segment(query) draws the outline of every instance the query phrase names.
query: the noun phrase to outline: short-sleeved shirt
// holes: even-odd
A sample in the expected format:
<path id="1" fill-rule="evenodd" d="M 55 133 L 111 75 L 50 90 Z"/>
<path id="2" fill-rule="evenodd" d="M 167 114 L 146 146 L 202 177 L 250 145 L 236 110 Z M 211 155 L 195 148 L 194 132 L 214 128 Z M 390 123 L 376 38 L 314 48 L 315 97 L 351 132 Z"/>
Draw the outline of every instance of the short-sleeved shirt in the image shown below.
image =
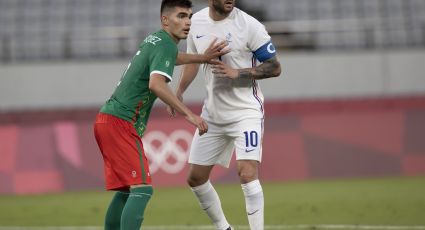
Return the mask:
<path id="1" fill-rule="evenodd" d="M 219 21 L 213 21 L 209 15 L 209 9 L 208 7 L 198 12 L 193 15 L 191 29 L 187 41 L 187 53 L 203 53 L 215 38 L 228 41 L 231 52 L 225 55 L 220 58 L 223 62 L 236 69 L 245 68 L 251 68 L 257 65 L 257 59 L 253 53 L 269 43 L 271 39 L 264 26 L 257 20 L 246 13 L 235 7 L 231 13 L 226 19 Z M 263 108 L 264 97 L 257 81 L 249 79 L 234 79 L 214 77 L 209 64 L 201 65 L 205 75 L 206 87 L 207 95 L 204 104 L 201 116 L 207 121 L 218 124 L 223 124 L 237 122 L 246 119 L 260 119 L 264 117 Z"/>
<path id="2" fill-rule="evenodd" d="M 178 51 L 177 45 L 166 31 L 161 30 L 148 36 L 140 45 L 139 49 L 125 70 L 113 94 L 100 110 L 100 112 L 113 115 L 120 118 L 128 121 L 132 123 L 141 138 L 146 128 L 147 122 L 154 102 L 157 97 L 149 88 L 149 81 L 152 74 L 156 73 L 164 76 L 171 80 Z"/>

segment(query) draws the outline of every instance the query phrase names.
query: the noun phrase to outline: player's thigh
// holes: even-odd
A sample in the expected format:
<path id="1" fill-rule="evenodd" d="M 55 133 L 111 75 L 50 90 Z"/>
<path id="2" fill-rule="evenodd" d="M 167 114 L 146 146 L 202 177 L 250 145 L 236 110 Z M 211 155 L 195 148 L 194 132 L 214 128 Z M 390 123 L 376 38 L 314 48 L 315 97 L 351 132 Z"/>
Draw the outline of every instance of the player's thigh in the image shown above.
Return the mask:
<path id="1" fill-rule="evenodd" d="M 235 144 L 236 160 L 252 160 L 256 161 L 261 162 L 262 154 L 262 149 L 263 127 L 263 119 L 246 119 L 246 120 L 239 122 L 233 127 L 233 131 L 232 133 L 235 137 Z"/>
<path id="2" fill-rule="evenodd" d="M 217 164 L 223 157 L 223 155 L 227 155 L 233 153 L 229 149 L 233 150 L 233 146 L 232 138 L 228 137 L 223 133 L 223 129 L 212 124 L 208 124 L 209 128 L 208 132 L 201 136 L 196 132 L 192 141 L 189 158 L 189 163 L 199 165 L 208 166 Z"/>

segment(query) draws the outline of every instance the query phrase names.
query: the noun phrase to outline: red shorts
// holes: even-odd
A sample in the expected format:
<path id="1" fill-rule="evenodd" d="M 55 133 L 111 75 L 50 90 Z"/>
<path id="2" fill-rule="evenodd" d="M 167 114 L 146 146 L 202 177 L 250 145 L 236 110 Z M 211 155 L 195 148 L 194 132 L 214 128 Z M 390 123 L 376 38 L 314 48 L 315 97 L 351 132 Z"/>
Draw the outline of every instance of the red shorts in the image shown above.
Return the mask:
<path id="1" fill-rule="evenodd" d="M 94 126 L 94 131 L 95 137 L 103 157 L 104 163 L 104 170 L 106 186 L 106 190 L 119 190 L 128 189 L 130 185 L 147 184 L 151 184 L 151 177 L 149 171 L 148 161 L 144 153 L 143 144 L 134 127 L 130 122 L 108 114 L 98 113 Z"/>

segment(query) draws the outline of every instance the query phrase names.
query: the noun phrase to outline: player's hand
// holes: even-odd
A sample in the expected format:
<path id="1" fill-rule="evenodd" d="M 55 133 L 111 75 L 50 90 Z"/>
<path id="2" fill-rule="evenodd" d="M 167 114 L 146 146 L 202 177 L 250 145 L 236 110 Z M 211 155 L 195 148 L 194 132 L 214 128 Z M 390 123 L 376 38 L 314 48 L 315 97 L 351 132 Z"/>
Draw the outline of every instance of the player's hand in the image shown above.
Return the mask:
<path id="1" fill-rule="evenodd" d="M 186 117 L 186 118 L 188 121 L 196 126 L 199 132 L 199 135 L 201 135 L 205 134 L 208 130 L 208 126 L 206 122 L 199 116 L 192 114 Z"/>
<path id="2" fill-rule="evenodd" d="M 210 44 L 208 48 L 205 51 L 203 55 L 204 55 L 205 62 L 211 64 L 211 60 L 215 59 L 226 54 L 230 52 L 230 48 L 228 46 L 228 42 L 226 41 L 217 42 L 217 38 L 215 38 Z"/>
<path id="3" fill-rule="evenodd" d="M 176 112 L 174 108 L 168 105 L 167 104 L 166 109 L 167 111 L 171 118 L 172 117 L 176 117 Z M 183 102 L 183 98 L 182 95 L 179 94 L 175 96 L 181 101 L 182 102 Z"/>
<path id="4" fill-rule="evenodd" d="M 216 60 L 212 60 L 211 63 L 212 61 L 211 69 L 212 67 L 212 73 L 217 77 L 228 78 L 235 79 L 239 77 L 239 71 L 236 69 L 234 69 L 224 63 L 224 62 Z"/>

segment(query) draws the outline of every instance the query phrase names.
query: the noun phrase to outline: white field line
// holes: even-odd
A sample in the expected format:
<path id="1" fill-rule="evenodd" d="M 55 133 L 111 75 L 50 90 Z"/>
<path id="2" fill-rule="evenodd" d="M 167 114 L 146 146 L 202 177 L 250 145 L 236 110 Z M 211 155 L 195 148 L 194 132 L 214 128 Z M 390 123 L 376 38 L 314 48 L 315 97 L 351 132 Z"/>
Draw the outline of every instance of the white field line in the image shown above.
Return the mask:
<path id="1" fill-rule="evenodd" d="M 300 230 L 298 229 L 315 230 L 425 230 L 425 226 L 414 225 L 410 226 L 379 225 L 342 225 L 322 224 L 314 225 L 303 224 L 299 225 L 266 225 L 264 230 L 289 230 L 293 229 Z M 1 227 L 0 225 L 0 230 L 102 230 L 104 227 L 96 226 L 80 227 L 76 226 L 60 227 L 19 227 L 15 226 L 5 227 L 7 226 Z M 209 225 L 198 225 L 194 226 L 178 225 L 175 226 L 171 225 L 165 226 L 143 226 L 141 230 L 214 230 L 215 228 Z M 249 226 L 234 226 L 236 230 L 249 230 Z"/>

